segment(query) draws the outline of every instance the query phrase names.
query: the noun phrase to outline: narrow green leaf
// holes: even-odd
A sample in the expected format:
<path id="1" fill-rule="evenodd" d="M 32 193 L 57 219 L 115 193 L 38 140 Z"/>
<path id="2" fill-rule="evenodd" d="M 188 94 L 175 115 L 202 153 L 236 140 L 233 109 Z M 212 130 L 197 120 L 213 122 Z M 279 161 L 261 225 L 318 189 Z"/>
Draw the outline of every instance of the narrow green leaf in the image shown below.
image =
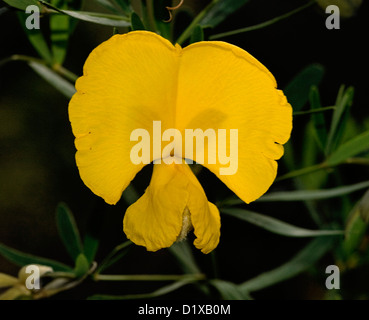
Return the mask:
<path id="1" fill-rule="evenodd" d="M 143 23 L 138 15 L 134 12 L 132 12 L 131 17 L 131 27 L 133 31 L 138 30 L 146 30 L 146 29 Z"/>
<path id="2" fill-rule="evenodd" d="M 129 16 L 130 14 L 133 10 L 131 4 L 131 0 L 113 0 L 114 2 L 118 4 L 123 11 L 124 12 Z"/>
<path id="3" fill-rule="evenodd" d="M 93 0 L 97 3 L 106 9 L 116 13 L 118 12 L 116 8 L 111 2 L 112 1 L 106 0 Z"/>
<path id="4" fill-rule="evenodd" d="M 4 245 L 0 243 L 0 254 L 9 261 L 21 267 L 26 265 L 33 264 L 38 264 L 52 267 L 54 271 L 69 272 L 73 270 L 72 268 L 62 263 L 49 259 L 33 255 L 16 250 Z"/>
<path id="5" fill-rule="evenodd" d="M 95 237 L 90 234 L 86 234 L 83 242 L 84 253 L 87 259 L 90 263 L 94 260 L 99 246 L 99 240 Z"/>
<path id="6" fill-rule="evenodd" d="M 124 191 L 122 195 L 122 197 L 126 202 L 129 206 L 130 205 L 137 201 L 140 197 L 139 193 L 136 190 L 132 184 L 130 184 Z"/>
<path id="7" fill-rule="evenodd" d="M 54 71 L 42 64 L 38 63 L 34 61 L 27 62 L 31 68 L 45 80 L 51 85 L 53 86 L 59 91 L 66 97 L 70 99 L 76 91 L 73 85 L 69 82 L 63 78 Z"/>
<path id="8" fill-rule="evenodd" d="M 115 263 L 127 254 L 129 250 L 132 243 L 130 240 L 127 241 L 115 247 L 104 259 L 100 264 L 97 269 L 96 272 L 97 274 L 100 273 L 107 268 Z"/>
<path id="9" fill-rule="evenodd" d="M 316 139 L 317 144 L 318 144 L 322 151 L 324 151 L 327 141 L 327 132 L 325 119 L 324 114 L 320 113 L 315 113 L 313 114 L 312 115 L 312 121 L 314 130 L 314 134 Z M 317 87 L 315 85 L 311 87 L 311 89 L 309 97 L 311 108 L 313 110 L 317 110 L 322 109 L 319 92 Z"/>
<path id="10" fill-rule="evenodd" d="M 39 7 L 40 7 L 37 0 L 4 0 L 4 2 L 13 7 L 24 11 L 29 5 L 35 5 Z"/>
<path id="11" fill-rule="evenodd" d="M 364 189 L 369 188 L 369 181 L 365 181 L 356 184 L 345 186 L 338 187 L 330 189 L 310 190 L 287 191 L 285 192 L 272 192 L 265 195 L 258 199 L 257 201 L 262 202 L 294 201 L 319 200 L 340 197 L 352 193 L 356 191 Z"/>
<path id="12" fill-rule="evenodd" d="M 293 112 L 293 116 L 308 115 L 309 115 L 317 113 L 323 113 L 323 112 L 335 110 L 335 107 L 331 106 L 327 107 L 323 107 L 318 109 L 312 109 L 305 111 L 303 111 Z"/>
<path id="13" fill-rule="evenodd" d="M 347 219 L 346 223 L 346 227 L 345 238 L 343 244 L 343 249 L 347 258 L 358 248 L 362 241 L 368 226 L 369 216 L 369 191 L 367 191 L 357 204 L 351 211 Z"/>
<path id="14" fill-rule="evenodd" d="M 213 40 L 243 33 L 261 29 L 272 25 L 283 20 L 288 18 L 293 15 L 309 7 L 314 4 L 315 4 L 315 0 L 313 0 L 308 3 L 301 6 L 291 11 L 271 19 L 254 25 L 234 30 L 221 33 L 213 35 L 208 38 L 211 40 Z"/>
<path id="15" fill-rule="evenodd" d="M 65 14 L 72 17 L 80 20 L 94 23 L 103 25 L 119 27 L 126 27 L 130 26 L 130 19 L 127 17 L 118 15 L 98 13 L 94 12 L 75 11 L 71 10 L 62 10 L 56 7 L 45 1 L 38 1 L 47 7 L 56 11 L 55 15 L 56 14 Z"/>
<path id="16" fill-rule="evenodd" d="M 126 27 L 130 26 L 130 22 L 128 18 L 116 15 L 104 14 L 92 12 L 87 12 L 79 11 L 79 12 L 67 10 L 63 10 L 63 14 L 64 13 L 72 17 L 80 20 L 94 23 L 102 25 L 120 27 Z"/>
<path id="17" fill-rule="evenodd" d="M 192 282 L 188 280 L 181 280 L 183 281 L 178 281 L 171 284 L 163 287 L 150 293 L 136 294 L 124 295 L 120 296 L 108 295 L 95 295 L 88 297 L 88 300 L 125 300 L 146 299 L 158 297 L 159 297 L 174 291 Z"/>
<path id="18" fill-rule="evenodd" d="M 74 274 L 75 274 L 77 278 L 84 277 L 82 276 L 86 275 L 89 270 L 89 263 L 85 255 L 81 253 L 81 254 L 78 255 L 76 259 L 75 264 Z"/>
<path id="19" fill-rule="evenodd" d="M 83 252 L 82 245 L 78 229 L 73 215 L 67 205 L 63 203 L 59 203 L 56 210 L 56 216 L 58 231 L 62 241 L 67 251 L 73 260 L 74 262 L 79 255 Z"/>
<path id="20" fill-rule="evenodd" d="M 320 160 L 323 153 L 324 148 L 323 146 L 319 147 L 316 130 L 315 130 L 312 118 L 307 124 L 304 129 L 304 138 L 301 143 L 303 152 L 302 153 L 301 166 L 307 168 L 312 166 Z M 327 177 L 327 171 L 323 170 L 319 170 L 308 175 L 304 175 L 299 178 L 300 182 L 303 186 L 300 190 L 315 190 L 320 188 L 323 184 Z"/>
<path id="21" fill-rule="evenodd" d="M 335 166 L 345 162 L 345 160 L 358 155 L 365 152 L 369 151 L 369 130 L 342 144 L 336 151 L 332 153 L 326 161 L 327 166 Z"/>
<path id="22" fill-rule="evenodd" d="M 322 79 L 325 71 L 323 66 L 319 64 L 311 64 L 306 67 L 291 80 L 285 88 L 284 90 L 283 90 L 289 102 L 292 106 L 295 111 L 300 111 L 304 107 L 307 102 L 309 98 L 309 93 L 312 86 L 318 86 Z"/>
<path id="23" fill-rule="evenodd" d="M 223 0 L 219 1 L 217 0 L 213 0 L 210 5 L 211 7 L 199 22 L 200 25 L 204 27 L 215 27 L 223 21 L 229 16 L 236 11 L 246 4 L 250 0 Z"/>
<path id="24" fill-rule="evenodd" d="M 285 236 L 294 237 L 314 237 L 319 236 L 338 235 L 342 235 L 344 231 L 336 230 L 311 230 L 303 228 L 297 227 L 274 218 L 257 213 L 242 209 L 236 208 L 222 208 L 221 212 L 253 224 L 271 232 L 274 233 Z"/>
<path id="25" fill-rule="evenodd" d="M 18 12 L 18 16 L 20 20 L 22 26 L 30 42 L 35 49 L 39 56 L 48 63 L 52 63 L 52 56 L 43 34 L 40 29 L 28 29 L 26 26 L 26 20 L 28 16 L 26 13 L 22 12 Z"/>
<path id="26" fill-rule="evenodd" d="M 186 274 L 201 274 L 201 271 L 196 262 L 193 255 L 191 248 L 186 240 L 180 242 L 176 242 L 169 248 L 168 248 L 170 252 L 174 255 L 177 260 L 179 265 Z M 196 285 L 205 295 L 209 295 L 210 291 L 207 285 L 202 283 L 197 282 Z"/>
<path id="27" fill-rule="evenodd" d="M 252 299 L 249 294 L 244 291 L 241 291 L 237 285 L 231 282 L 215 279 L 217 280 L 211 280 L 210 283 L 212 285 L 216 288 L 221 295 L 224 300 L 252 300 Z"/>
<path id="28" fill-rule="evenodd" d="M 175 256 L 184 272 L 191 274 L 201 273 L 201 272 L 195 261 L 190 247 L 187 242 L 188 241 L 182 241 L 180 242 L 175 242 L 169 249 L 170 252 Z"/>
<path id="29" fill-rule="evenodd" d="M 323 257 L 326 252 L 331 249 L 334 243 L 334 237 L 319 237 L 310 242 L 307 246 L 289 261 L 273 270 L 266 272 L 239 285 L 239 289 L 243 292 L 247 294 L 251 292 L 260 290 L 286 280 L 292 278 L 305 271 L 312 266 Z"/>
<path id="30" fill-rule="evenodd" d="M 336 108 L 333 116 L 330 130 L 328 136 L 326 148 L 326 154 L 329 154 L 335 150 L 337 145 L 343 134 L 344 130 L 348 117 L 349 113 L 349 109 L 352 104 L 353 99 L 354 95 L 354 87 L 349 87 L 343 94 L 341 99 L 341 92 L 339 93 L 336 104 Z"/>
<path id="31" fill-rule="evenodd" d="M 57 15 L 55 14 L 50 16 L 51 48 L 52 48 L 53 62 L 57 64 L 62 65 L 65 59 L 68 43 L 70 32 L 70 17 L 66 15 Z M 59 8 L 64 9 L 68 9 L 67 2 L 66 0 L 51 0 L 51 3 Z"/>
<path id="32" fill-rule="evenodd" d="M 197 25 L 194 29 L 190 39 L 190 43 L 192 43 L 199 42 L 204 40 L 204 35 L 203 28 L 199 25 Z"/>
<path id="33" fill-rule="evenodd" d="M 358 247 L 361 243 L 367 229 L 367 225 L 362 218 L 360 214 L 360 208 L 356 205 L 351 213 L 346 228 L 346 234 L 345 239 L 342 245 L 342 248 L 346 258 L 348 258 Z"/>

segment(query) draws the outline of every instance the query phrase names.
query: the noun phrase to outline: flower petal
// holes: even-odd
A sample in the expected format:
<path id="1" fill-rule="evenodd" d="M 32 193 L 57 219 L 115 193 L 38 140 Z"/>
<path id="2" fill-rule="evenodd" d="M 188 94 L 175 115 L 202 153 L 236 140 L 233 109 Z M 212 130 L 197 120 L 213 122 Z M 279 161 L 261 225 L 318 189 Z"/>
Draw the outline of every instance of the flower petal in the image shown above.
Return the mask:
<path id="1" fill-rule="evenodd" d="M 0 289 L 3 288 L 9 287 L 14 285 L 18 283 L 19 282 L 18 278 L 2 273 L 0 273 Z"/>
<path id="2" fill-rule="evenodd" d="M 149 186 L 142 197 L 136 202 L 128 208 L 123 221 L 124 231 L 128 238 L 138 245 L 144 246 L 150 251 L 155 251 L 165 247 L 169 247 L 180 237 L 183 224 L 187 208 L 190 212 L 192 223 L 194 227 L 194 232 L 197 237 L 194 244 L 206 254 L 215 248 L 219 241 L 220 227 L 220 218 L 218 210 L 213 204 L 209 203 L 201 186 L 187 164 L 161 164 L 155 164 L 151 181 Z"/>
<path id="3" fill-rule="evenodd" d="M 176 125 L 182 132 L 186 129 L 227 129 L 228 139 L 230 129 L 238 129 L 238 153 L 237 170 L 234 174 L 222 175 L 220 169 L 228 166 L 219 164 L 210 164 L 205 161 L 204 165 L 214 173 L 234 192 L 243 200 L 248 203 L 256 199 L 265 193 L 276 177 L 277 165 L 276 161 L 283 155 L 283 144 L 288 141 L 292 127 L 292 109 L 282 92 L 276 89 L 276 83 L 272 74 L 259 62 L 244 50 L 224 42 L 199 42 L 185 48 L 181 58 L 178 83 Z M 197 161 L 195 153 L 193 160 Z M 208 151 L 205 145 L 205 154 Z M 227 149 L 229 155 L 229 142 Z"/>
<path id="4" fill-rule="evenodd" d="M 194 229 L 194 233 L 197 238 L 194 240 L 194 245 L 204 253 L 207 254 L 218 246 L 220 235 L 220 216 L 218 208 L 210 202 L 208 202 L 204 191 L 198 180 L 192 172 L 187 164 L 183 169 L 183 171 L 190 183 L 189 187 L 190 195 L 187 205 L 191 215 L 191 219 Z"/>
<path id="5" fill-rule="evenodd" d="M 116 35 L 100 45 L 89 55 L 84 67 L 84 75 L 77 80 L 76 86 L 77 92 L 69 103 L 69 115 L 73 132 L 76 138 L 75 143 L 77 149 L 76 160 L 82 180 L 96 194 L 104 198 L 107 203 L 114 204 L 119 200 L 123 191 L 141 168 L 144 164 L 133 164 L 130 158 L 130 151 L 137 142 L 130 142 L 130 136 L 134 129 L 142 128 L 152 134 L 153 120 L 161 120 L 163 130 L 174 127 L 176 83 L 178 69 L 179 49 L 163 38 L 151 32 L 137 31 L 122 35 Z"/>

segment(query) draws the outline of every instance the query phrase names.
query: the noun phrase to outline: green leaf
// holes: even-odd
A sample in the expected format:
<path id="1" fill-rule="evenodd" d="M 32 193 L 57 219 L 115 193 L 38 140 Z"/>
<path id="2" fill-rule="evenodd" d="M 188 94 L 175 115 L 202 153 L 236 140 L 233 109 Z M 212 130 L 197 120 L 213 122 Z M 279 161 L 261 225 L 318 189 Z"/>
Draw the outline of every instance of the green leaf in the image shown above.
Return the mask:
<path id="1" fill-rule="evenodd" d="M 63 203 L 59 203 L 56 210 L 56 215 L 58 231 L 62 241 L 67 251 L 73 260 L 74 262 L 79 255 L 83 252 L 82 245 L 78 229 L 73 215 L 67 205 Z"/>
<path id="2" fill-rule="evenodd" d="M 126 202 L 129 206 L 130 205 L 137 201 L 140 197 L 139 193 L 137 192 L 132 184 L 130 184 L 124 191 L 122 195 L 122 197 Z"/>
<path id="3" fill-rule="evenodd" d="M 211 280 L 210 283 L 212 285 L 216 288 L 221 295 L 224 300 L 252 300 L 252 299 L 249 294 L 244 291 L 241 291 L 237 285 L 231 282 L 215 279 L 217 280 Z"/>
<path id="4" fill-rule="evenodd" d="M 67 272 L 72 271 L 72 268 L 59 262 L 49 259 L 33 255 L 16 250 L 4 245 L 0 243 L 0 254 L 9 261 L 17 265 L 22 267 L 26 265 L 33 264 L 38 264 L 52 267 L 54 271 Z"/>
<path id="5" fill-rule="evenodd" d="M 188 280 L 180 280 L 182 281 L 173 282 L 175 283 L 163 287 L 150 293 L 136 294 L 124 295 L 120 296 L 108 295 L 100 295 L 102 294 L 95 295 L 88 297 L 88 300 L 126 300 L 145 299 L 159 297 L 174 291 L 192 282 Z"/>
<path id="6" fill-rule="evenodd" d="M 120 27 L 126 27 L 130 26 L 130 22 L 128 18 L 116 15 L 97 13 L 91 12 L 87 12 L 79 11 L 79 12 L 67 10 L 63 10 L 62 12 L 72 17 L 80 20 L 94 23 L 102 25 Z"/>
<path id="7" fill-rule="evenodd" d="M 278 283 L 294 277 L 305 271 L 312 266 L 323 257 L 326 252 L 331 249 L 334 243 L 334 237 L 319 237 L 310 242 L 307 246 L 289 261 L 277 268 L 259 275 L 239 285 L 239 289 L 246 294 L 266 288 Z"/>
<path id="8" fill-rule="evenodd" d="M 186 274 L 200 274 L 201 271 L 196 262 L 193 255 L 191 248 L 186 240 L 179 242 L 175 242 L 168 250 L 174 255 L 177 260 L 179 265 Z M 210 293 L 209 289 L 207 285 L 202 283 L 196 283 L 196 285 L 206 296 Z"/>
<path id="9" fill-rule="evenodd" d="M 342 144 L 336 151 L 332 153 L 326 161 L 327 166 L 335 166 L 340 164 L 344 162 L 348 159 L 355 156 L 365 152 L 369 151 L 369 130 Z"/>
<path id="10" fill-rule="evenodd" d="M 348 110 L 352 103 L 354 95 L 354 90 L 352 86 L 345 91 L 343 95 L 339 93 L 336 104 L 336 108 L 333 116 L 330 130 L 328 136 L 326 148 L 326 154 L 330 154 L 331 152 L 335 150 L 335 147 L 343 134 L 344 129 L 348 116 Z"/>
<path id="11" fill-rule="evenodd" d="M 369 191 L 367 191 L 357 205 L 353 208 L 348 217 L 346 223 L 346 227 L 345 238 L 343 244 L 343 249 L 347 258 L 351 254 L 358 248 L 362 241 L 368 226 L 369 216 Z"/>
<path id="12" fill-rule="evenodd" d="M 53 86 L 59 91 L 66 97 L 70 99 L 76 91 L 73 85 L 69 82 L 63 78 L 54 71 L 42 64 L 34 61 L 29 61 L 28 63 L 31 68 L 45 80 L 51 85 Z"/>
<path id="13" fill-rule="evenodd" d="M 56 7 L 45 1 L 38 1 L 47 7 L 56 11 L 55 15 L 56 14 L 65 14 L 72 17 L 80 20 L 94 23 L 103 25 L 119 27 L 126 27 L 130 26 L 130 19 L 127 17 L 118 15 L 98 13 L 92 12 L 77 11 L 67 10 L 62 10 Z"/>
<path id="14" fill-rule="evenodd" d="M 194 29 L 190 39 L 190 43 L 193 44 L 191 43 L 199 42 L 204 40 L 204 35 L 203 28 L 199 25 L 197 25 Z"/>
<path id="15" fill-rule="evenodd" d="M 291 80 L 283 90 L 289 102 L 292 106 L 294 111 L 300 111 L 304 107 L 308 100 L 311 87 L 314 86 L 318 86 L 322 79 L 325 71 L 323 66 L 319 64 L 311 64 L 306 67 Z"/>
<path id="16" fill-rule="evenodd" d="M 347 194 L 360 190 L 365 189 L 369 187 L 369 181 L 365 181 L 356 184 L 328 189 L 312 190 L 300 190 L 296 191 L 276 192 L 272 192 L 265 195 L 258 199 L 257 201 L 262 202 L 267 202 L 290 201 L 299 201 L 316 200 L 327 199 L 336 197 L 340 197 Z M 239 203 L 243 203 L 240 199 Z"/>
<path id="17" fill-rule="evenodd" d="M 57 64 L 62 65 L 65 59 L 68 43 L 70 32 L 70 17 L 63 15 L 54 15 L 56 14 L 50 16 L 51 48 L 52 48 L 53 62 Z M 56 6 L 63 9 L 67 9 L 68 8 L 66 0 L 51 0 L 51 3 Z"/>
<path id="18" fill-rule="evenodd" d="M 313 0 L 293 10 L 281 15 L 266 21 L 250 26 L 234 30 L 212 35 L 208 39 L 213 40 L 243 33 L 261 29 L 272 25 L 283 20 L 288 18 L 297 13 L 309 7 L 314 4 L 315 4 L 315 0 Z"/>
<path id="19" fill-rule="evenodd" d="M 324 152 L 327 141 L 327 132 L 324 114 L 320 113 L 316 113 L 312 114 L 312 121 L 314 130 L 314 134 L 316 139 L 317 144 L 318 144 L 322 151 Z M 317 87 L 315 85 L 311 87 L 311 89 L 309 97 L 311 108 L 313 110 L 317 110 L 322 109 L 319 92 Z"/>
<path id="20" fill-rule="evenodd" d="M 298 227 L 284 222 L 274 218 L 257 213 L 242 209 L 236 208 L 222 208 L 221 212 L 253 224 L 271 232 L 281 235 L 285 236 L 294 237 L 314 237 L 319 236 L 338 235 L 342 235 L 344 231 L 336 230 L 311 230 Z"/>
<path id="21" fill-rule="evenodd" d="M 146 30 L 146 29 L 143 23 L 138 15 L 134 12 L 132 12 L 131 17 L 131 27 L 133 31 L 138 30 Z"/>
<path id="22" fill-rule="evenodd" d="M 199 22 L 200 25 L 204 27 L 215 27 L 223 21 L 230 15 L 239 9 L 246 4 L 250 0 L 213 0 L 207 9 L 206 13 L 203 17 Z"/>
<path id="23" fill-rule="evenodd" d="M 95 237 L 90 234 L 86 234 L 84 238 L 83 246 L 84 250 L 84 253 L 87 259 L 90 263 L 94 260 L 99 246 L 99 240 Z"/>
<path id="24" fill-rule="evenodd" d="M 169 250 L 175 257 L 178 260 L 179 264 L 185 273 L 192 274 L 201 273 L 201 272 L 195 261 L 190 247 L 187 242 L 188 241 L 182 241 L 180 242 L 175 242 L 169 249 Z"/>
<path id="25" fill-rule="evenodd" d="M 4 2 L 13 7 L 24 11 L 30 5 L 35 5 L 39 7 L 40 7 L 37 0 L 4 0 Z"/>
<path id="26" fill-rule="evenodd" d="M 76 259 L 74 273 L 75 274 L 77 278 L 84 277 L 82 276 L 86 275 L 89 270 L 89 263 L 85 255 L 81 253 L 81 254 L 78 255 Z"/>
<path id="27" fill-rule="evenodd" d="M 97 268 L 96 273 L 97 274 L 101 273 L 104 270 L 118 261 L 127 254 L 130 249 L 130 245 L 133 243 L 129 240 L 115 247 L 104 259 Z"/>
<path id="28" fill-rule="evenodd" d="M 25 23 L 28 16 L 28 15 L 23 12 L 18 12 L 18 16 L 21 22 L 21 24 L 28 38 L 28 39 L 39 55 L 46 62 L 50 64 L 51 64 L 52 60 L 52 56 L 50 50 L 42 33 L 40 29 L 27 29 Z"/>
<path id="29" fill-rule="evenodd" d="M 106 0 L 93 0 L 97 3 L 106 9 L 111 11 L 117 13 L 117 9 L 116 8 L 111 2 L 112 1 Z"/>
<path id="30" fill-rule="evenodd" d="M 114 2 L 116 2 L 120 7 L 123 11 L 124 12 L 128 15 L 133 11 L 131 4 L 131 0 L 114 0 Z"/>

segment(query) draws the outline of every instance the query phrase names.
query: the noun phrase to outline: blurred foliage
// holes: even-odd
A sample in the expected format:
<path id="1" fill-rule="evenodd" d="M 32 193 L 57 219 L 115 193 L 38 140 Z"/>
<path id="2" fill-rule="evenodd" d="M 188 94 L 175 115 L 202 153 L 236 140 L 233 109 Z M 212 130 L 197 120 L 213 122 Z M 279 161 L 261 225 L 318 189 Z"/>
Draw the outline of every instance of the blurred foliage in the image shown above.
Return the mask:
<path id="1" fill-rule="evenodd" d="M 133 258 L 131 241 L 126 241 L 99 255 L 100 247 L 106 248 L 106 238 L 101 237 L 99 216 L 104 214 L 100 202 L 87 206 L 86 224 L 81 230 L 75 218 L 81 213 L 71 211 L 67 204 L 60 202 L 56 208 L 56 229 L 71 260 L 67 263 L 22 252 L 0 243 L 0 256 L 21 268 L 33 264 L 45 267 L 42 289 L 31 291 L 24 287 L 24 279 L 0 273 L 0 299 L 34 299 L 47 298 L 65 291 L 71 292 L 87 282 L 143 282 L 148 288 L 145 293 L 125 293 L 109 294 L 101 294 L 87 287 L 84 296 L 93 299 L 130 299 L 168 297 L 188 286 L 202 297 L 216 299 L 253 299 L 257 292 L 302 274 L 306 274 L 319 290 L 312 298 L 321 299 L 369 298 L 369 288 L 352 288 L 329 291 L 324 286 L 325 275 L 321 265 L 335 264 L 339 266 L 343 279 L 350 279 L 369 267 L 369 239 L 367 231 L 369 212 L 367 167 L 369 163 L 369 120 L 355 119 L 350 109 L 359 107 L 355 101 L 356 88 L 342 84 L 338 90 L 330 88 L 328 99 L 326 93 L 321 91 L 321 83 L 329 73 L 324 64 L 307 62 L 302 70 L 291 70 L 293 76 L 283 89 L 294 109 L 295 129 L 282 159 L 280 174 L 271 190 L 249 207 L 227 191 L 215 199 L 225 221 L 232 220 L 242 228 L 250 224 L 283 237 L 314 238 L 304 243 L 283 263 L 279 262 L 257 268 L 264 271 L 247 279 L 240 273 L 241 282 L 233 282 L 232 277 L 219 271 L 223 264 L 219 264 L 221 248 L 204 259 L 193 252 L 188 240 L 177 244 L 165 251 L 178 262 L 179 272 L 175 274 L 106 274 L 105 270 L 127 263 Z M 246 38 L 251 31 L 266 28 L 275 28 L 278 22 L 284 20 L 284 28 L 295 28 L 288 24 L 289 18 L 310 8 L 317 17 L 325 14 L 314 1 L 299 1 L 300 7 L 247 27 L 225 32 L 226 21 L 236 17 L 238 11 L 256 1 L 212 0 L 200 5 L 185 0 L 181 7 L 169 1 L 94 0 L 93 11 L 85 11 L 82 1 L 77 0 L 5 0 L 9 12 L 18 17 L 25 34 L 37 55 L 33 56 L 15 53 L 7 57 L 1 57 L 0 68 L 12 61 L 23 61 L 36 73 L 68 99 L 75 93 L 74 84 L 77 76 L 64 65 L 74 42 L 71 41 L 78 21 L 89 22 L 105 28 L 111 28 L 111 34 L 127 32 L 131 30 L 150 30 L 184 46 L 194 42 L 241 35 Z M 361 1 L 317 1 L 323 9 L 330 3 L 342 7 L 342 17 L 352 17 L 361 5 Z M 28 15 L 24 12 L 28 5 L 36 5 L 41 12 L 42 28 L 30 30 L 24 27 Z M 144 188 L 137 177 L 131 185 L 122 196 L 128 206 L 135 201 Z M 308 212 L 307 227 L 301 227 L 279 219 L 289 213 L 302 215 Z M 253 245 L 261 252 L 267 241 L 259 244 L 244 240 L 235 244 L 233 264 L 237 264 L 237 250 L 246 250 Z M 148 293 L 152 281 L 161 284 Z M 181 22 L 182 13 L 191 18 L 185 23 Z M 227 241 L 227 228 L 221 241 Z M 292 239 L 282 243 L 287 246 L 292 243 Z M 249 259 L 258 259 L 250 253 Z M 53 250 L 40 240 L 48 250 Z M 279 208 L 283 214 L 275 214 Z M 337 79 L 344 84 L 346 79 Z M 160 258 L 162 253 L 157 253 L 156 258 Z M 8 240 L 1 234 L 2 241 Z"/>

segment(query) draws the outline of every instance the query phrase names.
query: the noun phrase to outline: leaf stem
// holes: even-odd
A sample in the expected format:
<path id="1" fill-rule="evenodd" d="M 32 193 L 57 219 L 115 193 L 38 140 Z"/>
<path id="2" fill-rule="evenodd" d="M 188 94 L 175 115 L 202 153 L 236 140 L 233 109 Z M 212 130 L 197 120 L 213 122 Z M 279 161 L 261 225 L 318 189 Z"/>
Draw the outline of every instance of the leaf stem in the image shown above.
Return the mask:
<path id="1" fill-rule="evenodd" d="M 348 164 L 365 165 L 369 165 L 369 159 L 367 158 L 349 158 L 344 162 Z"/>
<path id="2" fill-rule="evenodd" d="M 44 60 L 33 57 L 22 55 L 16 54 L 2 60 L 0 60 L 0 67 L 5 64 L 9 62 L 16 61 L 23 61 L 28 63 L 33 62 L 47 66 L 49 66 L 49 64 L 45 61 Z M 60 75 L 74 83 L 78 77 L 77 75 L 60 65 L 56 64 L 51 66 L 51 69 Z"/>
<path id="3" fill-rule="evenodd" d="M 293 113 L 293 116 L 307 115 L 310 114 L 318 113 L 327 111 L 334 110 L 337 108 L 333 106 L 328 106 L 330 107 L 325 107 L 321 108 L 313 109 L 305 111 L 298 111 Z"/>
<path id="4" fill-rule="evenodd" d="M 193 31 L 193 30 L 201 20 L 212 8 L 219 0 L 214 0 L 198 14 L 190 24 L 184 31 L 177 40 L 176 42 L 181 45 L 190 37 Z"/>
<path id="5" fill-rule="evenodd" d="M 327 164 L 323 162 L 319 164 L 311 166 L 296 170 L 290 172 L 277 178 L 276 181 L 280 181 L 288 179 L 297 177 L 303 175 L 311 173 L 324 169 L 328 168 Z"/>
<path id="6" fill-rule="evenodd" d="M 97 269 L 94 275 L 95 276 L 96 276 L 105 269 L 110 266 L 113 262 L 112 262 L 115 255 L 121 251 L 129 247 L 132 243 L 132 242 L 128 240 L 128 241 L 116 246 L 103 260 Z M 117 259 L 114 259 L 114 263 L 116 260 Z"/>
<path id="7" fill-rule="evenodd" d="M 309 7 L 314 4 L 317 0 L 313 0 L 304 5 L 284 14 L 274 18 L 258 24 L 251 26 L 243 28 L 217 34 L 213 35 L 209 37 L 209 40 L 213 40 L 230 36 L 235 35 L 241 33 L 252 31 L 264 28 L 278 22 L 283 20 Z"/>
<path id="8" fill-rule="evenodd" d="M 206 278 L 204 274 L 197 274 L 175 275 L 162 275 L 152 274 L 124 275 L 112 275 L 98 274 L 94 274 L 93 279 L 96 281 L 168 281 L 191 280 L 195 281 L 199 280 L 203 280 Z"/>

